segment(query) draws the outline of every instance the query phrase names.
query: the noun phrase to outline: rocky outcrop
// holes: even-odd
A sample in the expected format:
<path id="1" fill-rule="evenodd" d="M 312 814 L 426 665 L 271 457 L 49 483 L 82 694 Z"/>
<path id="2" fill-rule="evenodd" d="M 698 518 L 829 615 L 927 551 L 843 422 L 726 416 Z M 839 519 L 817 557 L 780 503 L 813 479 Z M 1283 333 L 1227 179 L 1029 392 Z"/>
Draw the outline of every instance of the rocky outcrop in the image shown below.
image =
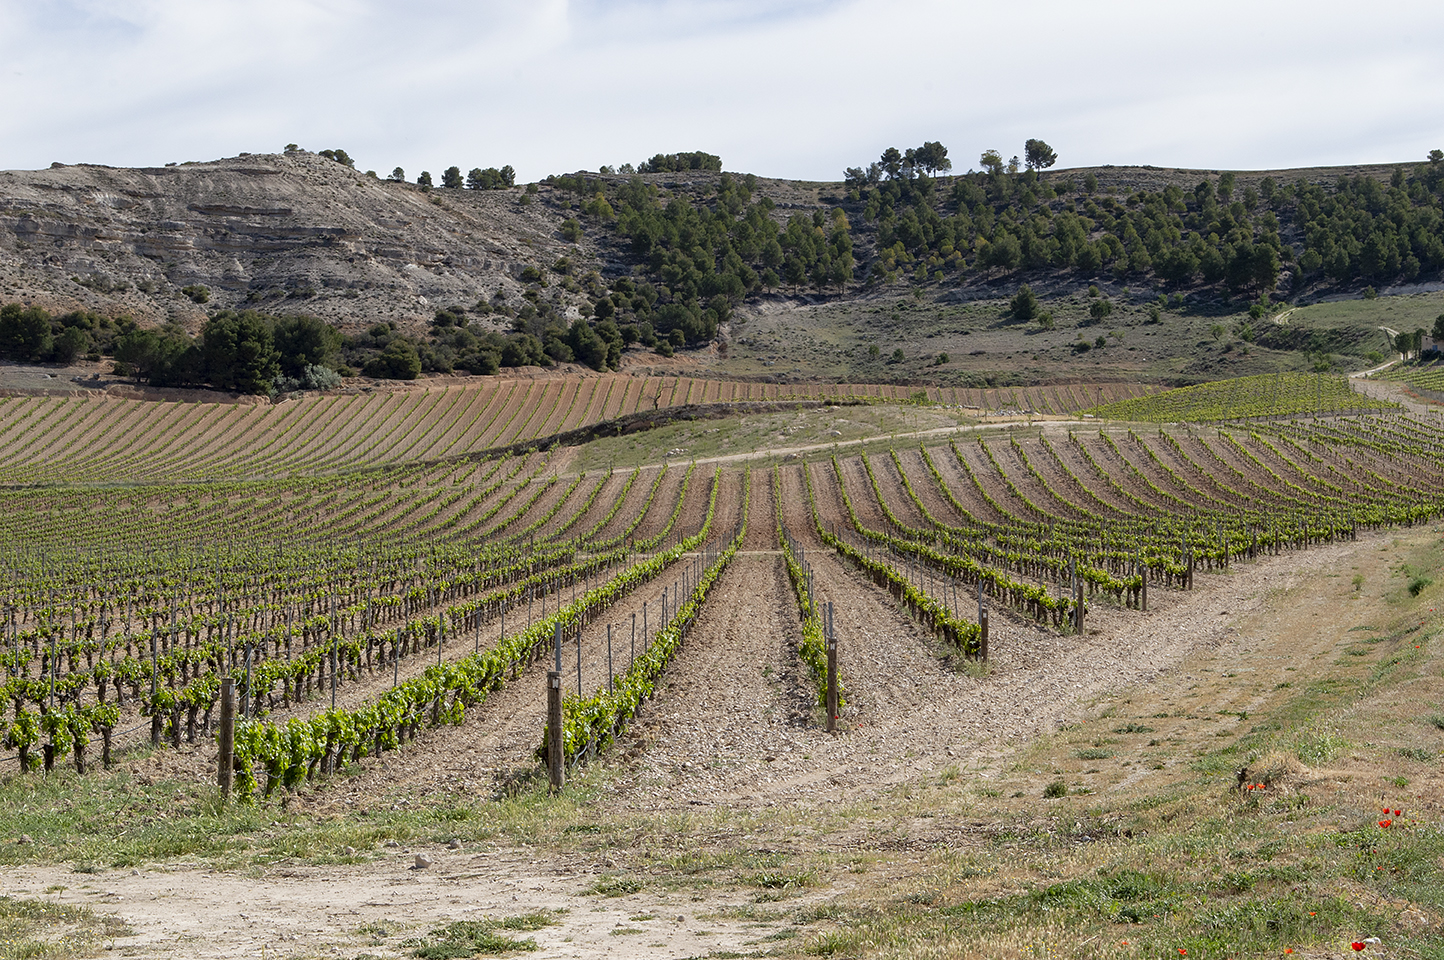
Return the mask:
<path id="1" fill-rule="evenodd" d="M 249 155 L 219 161 L 152 168 L 124 169 L 93 165 L 55 166 L 48 170 L 0 172 L 0 302 L 23 301 L 57 309 L 82 308 L 154 322 L 178 321 L 194 328 L 216 306 L 311 314 L 350 327 L 391 320 L 410 326 L 429 319 L 440 306 L 470 305 L 502 289 L 514 297 L 521 293 L 515 277 L 526 265 L 548 266 L 561 256 L 588 263 L 591 250 L 563 241 L 557 231 L 564 214 L 541 202 L 529 202 L 522 188 L 497 191 L 432 190 L 378 179 L 302 150 L 284 155 Z M 210 299 L 202 308 L 181 288 L 206 286 Z M 565 300 L 569 295 L 554 285 L 547 294 Z"/>

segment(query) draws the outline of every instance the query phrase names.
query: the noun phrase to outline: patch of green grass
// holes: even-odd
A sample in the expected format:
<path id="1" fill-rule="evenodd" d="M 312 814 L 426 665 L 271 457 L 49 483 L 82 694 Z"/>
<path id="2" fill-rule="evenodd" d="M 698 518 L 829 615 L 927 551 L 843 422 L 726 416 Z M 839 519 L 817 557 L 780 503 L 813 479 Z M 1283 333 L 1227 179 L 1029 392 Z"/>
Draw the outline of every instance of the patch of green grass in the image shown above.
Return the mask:
<path id="1" fill-rule="evenodd" d="M 64 960 L 95 955 L 105 940 L 130 934 L 131 930 L 117 917 L 96 914 L 90 908 L 64 905 L 29 899 L 17 899 L 0 895 L 0 960 Z"/>
<path id="2" fill-rule="evenodd" d="M 588 894 L 609 897 L 617 897 L 626 896 L 637 893 L 643 888 L 644 884 L 640 879 L 632 877 L 622 877 L 606 875 L 600 878 L 589 888 L 584 892 Z"/>
<path id="3" fill-rule="evenodd" d="M 750 885 L 772 890 L 788 889 L 812 886 L 818 881 L 814 873 L 808 872 L 794 873 L 762 872 L 752 876 L 749 881 Z"/>
<path id="4" fill-rule="evenodd" d="M 1078 750 L 1076 754 L 1079 759 L 1088 760 L 1095 760 L 1108 759 L 1114 756 L 1113 751 L 1105 748 L 1090 747 Z"/>
<path id="5" fill-rule="evenodd" d="M 1065 781 L 1060 778 L 1051 782 L 1044 788 L 1043 795 L 1044 799 L 1051 799 L 1060 798 L 1068 795 L 1068 787 Z"/>
<path id="6" fill-rule="evenodd" d="M 1155 732 L 1154 728 L 1141 724 L 1131 722 L 1123 726 L 1114 728 L 1112 732 L 1116 734 L 1146 734 Z"/>
<path id="7" fill-rule="evenodd" d="M 528 938 L 519 940 L 497 933 L 499 929 L 513 931 L 532 931 L 544 928 L 556 922 L 555 915 L 549 912 L 537 912 L 515 916 L 491 919 L 456 921 L 434 930 L 427 936 L 418 940 L 404 942 L 401 946 L 410 948 L 410 955 L 421 960 L 457 960 L 476 956 L 535 951 L 539 948 L 534 939 Z"/>

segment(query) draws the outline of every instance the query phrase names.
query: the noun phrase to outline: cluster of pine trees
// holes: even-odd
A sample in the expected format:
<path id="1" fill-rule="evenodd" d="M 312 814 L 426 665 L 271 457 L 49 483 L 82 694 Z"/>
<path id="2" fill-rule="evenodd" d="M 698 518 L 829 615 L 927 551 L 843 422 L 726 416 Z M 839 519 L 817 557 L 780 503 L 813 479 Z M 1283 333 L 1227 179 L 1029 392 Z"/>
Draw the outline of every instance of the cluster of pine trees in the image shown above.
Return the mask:
<path id="1" fill-rule="evenodd" d="M 1037 170 L 992 163 L 983 171 L 943 180 L 932 179 L 915 166 L 887 179 L 853 178 L 848 201 L 874 254 L 864 266 L 869 283 L 896 281 L 905 274 L 920 282 L 958 280 L 969 274 L 987 277 L 1047 270 L 1077 272 L 1082 281 L 1106 274 L 1136 283 L 1159 281 L 1174 288 L 1213 286 L 1232 292 L 1273 292 L 1285 268 L 1296 286 L 1319 282 L 1345 285 L 1409 280 L 1444 269 L 1444 157 L 1432 157 L 1409 171 L 1398 167 L 1387 184 L 1369 176 L 1343 177 L 1332 183 L 1279 182 L 1268 176 L 1239 189 L 1237 174 L 1226 172 L 1187 191 L 1177 186 L 1121 193 L 1100 193 L 1096 177 L 1042 176 Z"/>

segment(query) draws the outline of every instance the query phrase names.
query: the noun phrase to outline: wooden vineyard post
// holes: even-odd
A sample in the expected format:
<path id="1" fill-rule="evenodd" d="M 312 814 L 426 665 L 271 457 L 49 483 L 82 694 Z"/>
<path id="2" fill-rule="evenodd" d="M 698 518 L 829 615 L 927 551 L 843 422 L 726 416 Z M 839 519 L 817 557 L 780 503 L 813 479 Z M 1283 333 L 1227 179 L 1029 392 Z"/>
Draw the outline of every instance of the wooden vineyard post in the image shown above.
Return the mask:
<path id="1" fill-rule="evenodd" d="M 221 801 L 228 801 L 231 795 L 234 760 L 234 719 L 235 715 L 234 678 L 226 677 L 221 680 L 220 701 L 220 713 L 218 737 L 218 783 Z"/>
<path id="2" fill-rule="evenodd" d="M 1081 636 L 1084 631 L 1084 598 L 1083 581 L 1080 579 L 1075 582 L 1074 601 L 1075 599 L 1075 630 L 1077 634 Z"/>
<path id="3" fill-rule="evenodd" d="M 549 784 L 551 791 L 558 792 L 564 787 L 564 766 L 562 720 L 562 673 L 558 670 L 548 671 L 547 714 L 547 751 Z"/>
<path id="4" fill-rule="evenodd" d="M 825 606 L 826 621 L 827 681 L 826 701 L 827 719 L 826 728 L 829 733 L 835 733 L 838 709 L 837 656 L 837 639 L 835 635 L 832 602 L 828 601 Z"/>
<path id="5" fill-rule="evenodd" d="M 554 669 L 548 673 L 547 727 L 546 736 L 548 769 L 550 789 L 554 792 L 560 791 L 564 785 L 564 750 L 562 698 L 562 627 L 559 621 L 554 629 Z"/>
<path id="6" fill-rule="evenodd" d="M 158 746 L 160 742 L 161 728 L 161 717 L 155 705 L 157 696 L 157 652 L 158 634 L 152 629 L 150 649 L 151 673 L 151 695 L 150 699 L 152 712 L 151 740 L 152 746 Z"/>
<path id="7" fill-rule="evenodd" d="M 981 607 L 979 617 L 980 635 L 978 655 L 978 659 L 982 662 L 986 662 L 988 658 L 989 640 L 989 621 L 988 612 L 986 607 Z"/>

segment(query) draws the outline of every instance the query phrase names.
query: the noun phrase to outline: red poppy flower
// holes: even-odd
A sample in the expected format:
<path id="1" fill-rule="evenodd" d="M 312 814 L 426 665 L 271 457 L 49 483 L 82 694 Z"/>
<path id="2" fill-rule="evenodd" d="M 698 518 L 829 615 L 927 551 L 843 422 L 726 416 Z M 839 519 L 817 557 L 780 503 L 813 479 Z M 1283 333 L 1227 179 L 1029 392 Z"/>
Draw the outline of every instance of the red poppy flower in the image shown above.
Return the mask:
<path id="1" fill-rule="evenodd" d="M 1401 814 L 1401 810 L 1396 809 L 1392 812 L 1394 816 L 1400 816 Z"/>
<path id="2" fill-rule="evenodd" d="M 1350 944 L 1352 949 L 1356 951 L 1362 951 L 1365 947 L 1365 943 L 1356 941 Z"/>

